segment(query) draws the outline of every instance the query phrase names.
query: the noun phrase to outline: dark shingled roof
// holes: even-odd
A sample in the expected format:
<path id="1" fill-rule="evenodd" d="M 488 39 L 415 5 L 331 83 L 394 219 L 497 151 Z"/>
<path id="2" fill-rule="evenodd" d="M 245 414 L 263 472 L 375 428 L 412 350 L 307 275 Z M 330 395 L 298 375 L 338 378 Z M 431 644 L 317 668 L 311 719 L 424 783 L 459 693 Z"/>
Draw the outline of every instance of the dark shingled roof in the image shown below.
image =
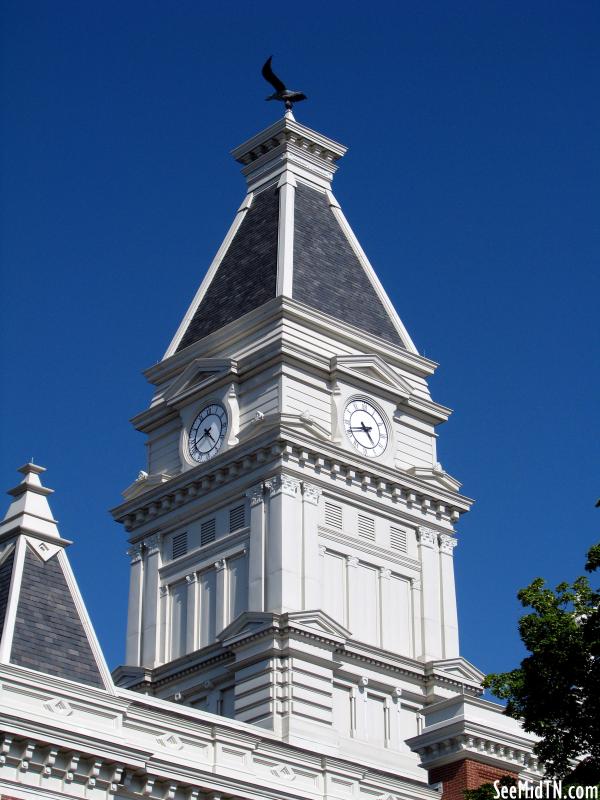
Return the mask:
<path id="1" fill-rule="evenodd" d="M 325 195 L 302 184 L 298 184 L 295 197 L 294 267 L 293 274 L 293 298 L 325 313 L 397 345 L 405 346 L 333 213 Z"/>
<path id="2" fill-rule="evenodd" d="M 404 343 L 332 211 L 325 194 L 298 182 L 295 194 L 293 275 L 292 297 L 326 314 L 386 340 L 394 345 L 404 347 Z M 181 350 L 275 297 L 277 280 L 279 193 L 276 188 L 270 187 L 256 195 L 176 350 Z"/>
<path id="3" fill-rule="evenodd" d="M 276 188 L 271 187 L 254 196 L 253 201 L 220 264 L 177 349 L 179 351 L 247 313 L 275 297 L 277 273 L 277 253 L 279 196 Z"/>
<path id="4" fill-rule="evenodd" d="M 14 560 L 14 548 L 0 566 L 0 641 L 2 636 L 7 607 Z"/>
<path id="5" fill-rule="evenodd" d="M 27 547 L 25 557 L 11 655 L 10 659 L 12 663 L 52 675 L 100 688 L 104 686 L 100 673 L 57 555 L 44 562 Z"/>

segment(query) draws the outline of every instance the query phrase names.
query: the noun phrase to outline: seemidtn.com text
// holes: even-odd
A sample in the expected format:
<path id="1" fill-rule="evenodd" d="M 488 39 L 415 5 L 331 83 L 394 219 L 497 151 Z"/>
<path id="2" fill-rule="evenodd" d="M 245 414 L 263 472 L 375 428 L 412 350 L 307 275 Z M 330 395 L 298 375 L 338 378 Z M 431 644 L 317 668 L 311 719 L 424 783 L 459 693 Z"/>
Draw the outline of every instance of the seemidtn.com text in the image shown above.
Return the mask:
<path id="1" fill-rule="evenodd" d="M 519 780 L 515 785 L 501 785 L 497 779 L 494 783 L 495 796 L 496 800 L 599 800 L 599 787 L 595 785 L 570 785 L 564 786 L 562 780 L 543 780 L 538 783 Z"/>

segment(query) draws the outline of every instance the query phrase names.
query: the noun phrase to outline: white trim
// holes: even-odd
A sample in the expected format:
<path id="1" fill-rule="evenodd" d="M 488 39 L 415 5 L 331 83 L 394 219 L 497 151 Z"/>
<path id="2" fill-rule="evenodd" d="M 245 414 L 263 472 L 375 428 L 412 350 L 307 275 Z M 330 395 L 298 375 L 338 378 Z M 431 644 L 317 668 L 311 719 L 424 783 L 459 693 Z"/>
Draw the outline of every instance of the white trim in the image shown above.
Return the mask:
<path id="1" fill-rule="evenodd" d="M 116 694 L 111 674 L 106 663 L 105 659 L 90 619 L 85 605 L 65 551 L 61 550 L 56 556 L 62 569 L 74 603 L 88 640 L 106 690 L 110 694 Z"/>
<path id="2" fill-rule="evenodd" d="M 294 235 L 295 221 L 294 217 L 296 180 L 292 172 L 286 170 L 281 176 L 277 185 L 279 192 L 278 243 L 277 262 L 277 277 L 276 294 L 292 297 L 293 279 Z"/>
<path id="3" fill-rule="evenodd" d="M 10 656 L 12 648 L 16 618 L 18 602 L 22 580 L 22 575 L 26 544 L 25 537 L 20 535 L 15 544 L 15 552 L 10 585 L 0 647 L 0 663 L 10 663 Z"/>
<path id="4" fill-rule="evenodd" d="M 254 194 L 249 191 L 237 212 L 236 216 L 212 262 L 176 333 L 163 356 L 163 361 L 175 353 L 208 288 L 219 266 L 251 205 Z"/>
<path id="5" fill-rule="evenodd" d="M 327 197 L 332 211 L 367 275 L 380 300 L 384 306 L 393 324 L 409 351 L 418 354 L 417 349 L 395 309 L 360 244 L 343 213 L 339 204 L 331 192 L 327 192 Z"/>

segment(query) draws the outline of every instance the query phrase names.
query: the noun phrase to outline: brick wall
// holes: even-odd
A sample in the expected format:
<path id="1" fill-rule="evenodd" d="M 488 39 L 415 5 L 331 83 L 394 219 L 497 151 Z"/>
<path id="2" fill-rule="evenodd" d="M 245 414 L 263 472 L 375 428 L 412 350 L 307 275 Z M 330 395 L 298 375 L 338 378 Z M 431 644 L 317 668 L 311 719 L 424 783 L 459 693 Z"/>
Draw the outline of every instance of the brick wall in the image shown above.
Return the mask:
<path id="1" fill-rule="evenodd" d="M 453 763 L 430 770 L 429 775 L 430 783 L 443 783 L 443 800 L 464 800 L 463 791 L 467 789 L 475 789 L 485 783 L 492 783 L 508 774 L 518 779 L 518 773 L 497 768 L 468 759 L 464 759 Z"/>

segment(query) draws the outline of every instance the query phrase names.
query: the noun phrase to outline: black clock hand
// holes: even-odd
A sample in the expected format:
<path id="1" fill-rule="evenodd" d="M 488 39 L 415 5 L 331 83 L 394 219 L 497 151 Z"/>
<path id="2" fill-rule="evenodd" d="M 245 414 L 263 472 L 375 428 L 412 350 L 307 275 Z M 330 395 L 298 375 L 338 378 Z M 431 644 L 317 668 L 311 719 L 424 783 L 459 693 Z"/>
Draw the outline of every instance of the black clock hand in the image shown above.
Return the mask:
<path id="1" fill-rule="evenodd" d="M 371 427 L 369 427 L 365 426 L 364 422 L 361 422 L 361 425 L 362 429 L 367 435 L 371 443 L 374 444 L 373 440 L 370 434 Z"/>
<path id="2" fill-rule="evenodd" d="M 204 433 L 205 437 L 207 435 L 214 443 L 214 439 L 211 433 L 210 428 L 206 429 L 204 429 Z"/>
<path id="3" fill-rule="evenodd" d="M 373 429 L 369 426 L 368 428 L 363 425 L 362 427 L 350 427 L 349 430 L 354 431 L 368 432 Z"/>

